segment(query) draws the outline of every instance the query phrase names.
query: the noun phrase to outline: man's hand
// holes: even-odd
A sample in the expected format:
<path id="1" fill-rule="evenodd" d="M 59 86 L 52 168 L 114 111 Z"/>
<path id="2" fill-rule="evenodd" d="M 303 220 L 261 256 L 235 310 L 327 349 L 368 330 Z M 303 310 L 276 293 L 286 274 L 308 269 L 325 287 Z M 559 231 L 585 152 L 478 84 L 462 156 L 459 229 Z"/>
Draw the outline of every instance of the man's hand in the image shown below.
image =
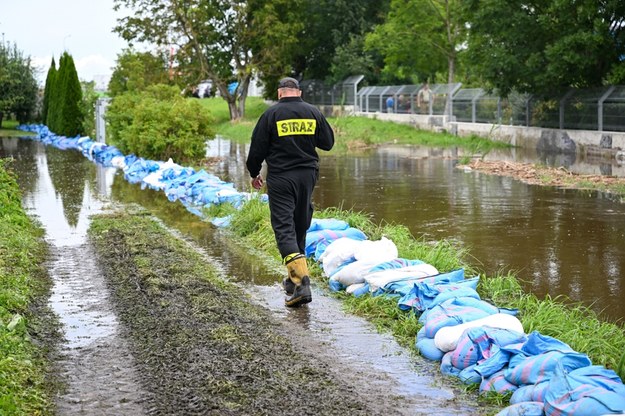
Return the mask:
<path id="1" fill-rule="evenodd" d="M 253 188 L 257 190 L 258 190 L 263 186 L 264 182 L 261 173 L 254 178 L 252 179 L 251 183 Z"/>

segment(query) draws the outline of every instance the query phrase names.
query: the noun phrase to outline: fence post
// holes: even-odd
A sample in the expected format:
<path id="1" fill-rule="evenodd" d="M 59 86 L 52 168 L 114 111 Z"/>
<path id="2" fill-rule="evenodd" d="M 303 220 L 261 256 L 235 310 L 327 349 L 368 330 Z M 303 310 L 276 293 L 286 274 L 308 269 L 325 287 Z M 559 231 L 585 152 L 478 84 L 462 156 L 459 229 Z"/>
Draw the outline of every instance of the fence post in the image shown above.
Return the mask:
<path id="1" fill-rule="evenodd" d="M 598 105 L 598 131 L 603 131 L 603 104 L 604 102 L 613 91 L 615 88 L 614 86 L 610 86 L 606 92 L 599 98 Z"/>
<path id="2" fill-rule="evenodd" d="M 105 123 L 104 115 L 108 106 L 110 102 L 110 98 L 98 98 L 96 102 L 95 112 L 96 136 L 96 141 L 101 143 L 105 143 L 106 138 Z"/>

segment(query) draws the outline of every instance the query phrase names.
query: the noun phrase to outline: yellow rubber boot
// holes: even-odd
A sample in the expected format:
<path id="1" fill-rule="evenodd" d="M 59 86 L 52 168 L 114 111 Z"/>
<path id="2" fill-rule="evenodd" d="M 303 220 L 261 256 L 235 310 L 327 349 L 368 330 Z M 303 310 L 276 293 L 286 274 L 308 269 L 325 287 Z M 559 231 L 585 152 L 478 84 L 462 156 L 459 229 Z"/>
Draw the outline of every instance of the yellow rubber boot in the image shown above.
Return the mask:
<path id="1" fill-rule="evenodd" d="M 285 301 L 286 306 L 293 307 L 302 305 L 311 302 L 312 298 L 310 287 L 310 279 L 306 259 L 304 255 L 300 254 L 286 261 L 288 273 L 288 278 L 284 280 L 291 280 L 293 287 L 292 294 L 289 294 L 289 286 L 287 282 L 283 281 L 283 285 L 287 293 L 287 297 Z"/>

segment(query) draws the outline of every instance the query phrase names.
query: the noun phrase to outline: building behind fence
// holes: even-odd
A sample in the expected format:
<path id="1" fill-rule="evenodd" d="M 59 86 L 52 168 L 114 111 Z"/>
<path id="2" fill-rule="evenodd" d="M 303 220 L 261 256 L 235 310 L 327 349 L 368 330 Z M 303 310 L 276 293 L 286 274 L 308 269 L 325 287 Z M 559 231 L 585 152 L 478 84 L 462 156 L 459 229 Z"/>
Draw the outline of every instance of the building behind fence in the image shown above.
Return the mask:
<path id="1" fill-rule="evenodd" d="M 563 95 L 550 98 L 540 98 L 527 94 L 511 93 L 508 97 L 504 98 L 488 93 L 482 88 L 462 88 L 462 83 L 448 84 L 430 84 L 433 98 L 427 105 L 417 106 L 417 97 L 423 85 L 365 86 L 360 89 L 358 85 L 365 77 L 360 75 L 349 77 L 339 84 L 328 85 L 316 80 L 305 80 L 300 83 L 305 100 L 316 105 L 353 107 L 355 112 L 375 113 L 380 112 L 389 112 L 401 114 L 420 114 L 434 116 L 447 116 L 450 121 L 561 129 L 625 132 L 625 86 L 608 86 L 585 89 L 571 89 Z M 388 97 L 393 97 L 392 108 L 387 106 Z"/>

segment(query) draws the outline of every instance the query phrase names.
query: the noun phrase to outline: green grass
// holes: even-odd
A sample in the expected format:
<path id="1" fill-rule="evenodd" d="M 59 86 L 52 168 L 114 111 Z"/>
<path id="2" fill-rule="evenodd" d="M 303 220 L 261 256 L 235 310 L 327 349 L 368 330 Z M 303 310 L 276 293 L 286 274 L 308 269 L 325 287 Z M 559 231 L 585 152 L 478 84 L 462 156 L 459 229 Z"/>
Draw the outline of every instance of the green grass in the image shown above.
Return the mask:
<path id="1" fill-rule="evenodd" d="M 33 343 L 30 333 L 33 329 L 34 319 L 30 308 L 37 297 L 41 296 L 47 291 L 47 282 L 43 277 L 42 265 L 46 252 L 42 237 L 42 229 L 32 222 L 21 207 L 21 196 L 13 174 L 7 170 L 7 162 L 0 159 L 0 414 L 22 415 L 51 414 L 53 406 L 52 399 L 47 393 L 44 381 L 46 366 L 42 350 Z"/>
<path id="2" fill-rule="evenodd" d="M 386 143 L 421 145 L 441 147 L 459 146 L 477 153 L 484 153 L 494 148 L 511 147 L 507 144 L 475 136 L 464 138 L 444 133 L 439 133 L 415 129 L 413 126 L 363 117 L 349 116 L 340 116 L 338 117 L 329 117 L 328 120 L 335 132 L 336 141 L 334 151 L 347 151 L 354 148 L 375 146 Z M 200 100 L 201 104 L 209 110 L 216 119 L 216 133 L 235 141 L 249 141 L 256 122 L 262 113 L 269 106 L 259 97 L 248 97 L 246 104 L 246 113 L 244 118 L 231 123 L 227 106 L 224 100 L 220 98 L 209 98 Z"/>
<path id="3" fill-rule="evenodd" d="M 23 136 L 34 135 L 35 133 L 21 131 L 16 129 L 19 124 L 17 121 L 9 120 L 3 120 L 2 127 L 0 130 L 0 137 L 12 137 Z"/>

